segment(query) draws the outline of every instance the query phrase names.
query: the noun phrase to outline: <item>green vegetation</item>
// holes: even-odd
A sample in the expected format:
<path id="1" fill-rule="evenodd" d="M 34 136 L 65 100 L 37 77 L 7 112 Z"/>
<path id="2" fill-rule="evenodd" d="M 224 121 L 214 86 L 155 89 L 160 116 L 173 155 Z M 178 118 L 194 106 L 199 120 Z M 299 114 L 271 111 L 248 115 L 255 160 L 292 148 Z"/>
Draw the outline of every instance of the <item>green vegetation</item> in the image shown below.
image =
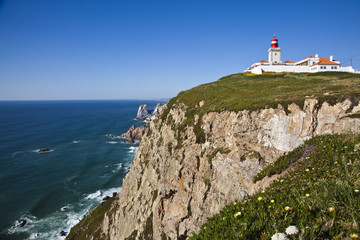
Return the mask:
<path id="1" fill-rule="evenodd" d="M 116 212 L 116 208 L 111 208 L 113 202 L 115 198 L 110 198 L 99 205 L 93 210 L 85 216 L 85 218 L 72 228 L 70 232 L 66 238 L 68 240 L 73 240 L 90 239 L 91 236 L 95 239 L 106 239 L 105 235 L 102 232 L 102 225 L 105 214 L 110 216 Z"/>
<path id="2" fill-rule="evenodd" d="M 265 177 L 267 176 L 269 177 L 275 174 L 279 174 L 284 170 L 291 164 L 294 163 L 302 157 L 304 158 L 309 157 L 309 156 L 313 150 L 314 152 L 316 148 L 315 145 L 306 144 L 301 146 L 300 146 L 284 156 L 281 157 L 261 171 L 254 177 L 254 182 L 261 180 Z"/>
<path id="3" fill-rule="evenodd" d="M 294 171 L 290 171 L 283 177 L 272 183 L 270 187 L 259 193 L 250 197 L 246 197 L 242 200 L 226 206 L 220 213 L 208 219 L 208 222 L 201 227 L 201 231 L 190 239 L 269 239 L 277 232 L 285 233 L 285 229 L 292 225 L 300 229 L 299 233 L 288 237 L 292 239 L 351 239 L 360 236 L 358 223 L 360 222 L 360 135 L 324 135 L 309 140 L 286 156 L 279 158 L 276 162 L 263 170 L 266 174 L 277 165 L 275 172 L 283 170 L 292 162 L 299 160 Z"/>
<path id="4" fill-rule="evenodd" d="M 194 126 L 194 132 L 196 135 L 196 142 L 201 143 L 205 141 L 205 136 L 204 132 L 200 127 L 200 122 L 197 125 L 194 121 L 195 115 L 199 116 L 200 121 L 203 114 L 210 112 L 219 112 L 223 110 L 237 111 L 246 109 L 251 110 L 255 110 L 270 107 L 276 108 L 279 103 L 287 110 L 287 104 L 295 103 L 302 107 L 304 100 L 308 97 L 312 97 L 318 99 L 320 103 L 326 101 L 332 104 L 338 101 L 348 98 L 352 100 L 359 100 L 360 96 L 360 75 L 356 74 L 336 72 L 326 72 L 324 73 L 278 73 L 258 75 L 248 75 L 244 73 L 235 74 L 224 77 L 215 82 L 201 85 L 186 91 L 181 92 L 169 101 L 168 106 L 160 118 L 165 121 L 171 109 L 175 104 L 183 103 L 187 106 L 186 115 L 186 120 L 179 126 L 177 126 L 177 130 L 181 132 L 187 126 Z M 198 107 L 200 100 L 204 100 L 204 106 Z"/>

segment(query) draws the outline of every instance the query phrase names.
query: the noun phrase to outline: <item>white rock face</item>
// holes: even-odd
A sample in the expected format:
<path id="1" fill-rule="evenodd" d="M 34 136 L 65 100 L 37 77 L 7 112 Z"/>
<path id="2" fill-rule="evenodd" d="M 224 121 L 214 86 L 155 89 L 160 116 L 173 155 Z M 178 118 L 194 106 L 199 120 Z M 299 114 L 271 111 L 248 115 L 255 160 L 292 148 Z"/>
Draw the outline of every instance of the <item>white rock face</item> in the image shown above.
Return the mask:
<path id="1" fill-rule="evenodd" d="M 166 105 L 166 103 L 158 103 L 154 109 L 152 115 L 151 120 L 154 120 L 157 115 L 159 115 Z"/>
<path id="2" fill-rule="evenodd" d="M 144 104 L 140 105 L 137 114 L 136 119 L 139 120 L 145 120 L 150 121 L 154 119 L 155 119 L 156 116 L 161 113 L 161 112 L 166 105 L 166 103 L 159 103 L 155 106 L 154 110 L 149 110 L 146 104 Z"/>
<path id="3" fill-rule="evenodd" d="M 137 114 L 136 119 L 139 120 L 145 120 L 145 119 L 150 117 L 152 116 L 151 111 L 149 111 L 146 104 L 142 104 L 141 106 L 140 104 Z"/>
<path id="4" fill-rule="evenodd" d="M 360 119 L 347 117 L 360 109 L 358 102 L 353 108 L 351 102 L 347 100 L 332 106 L 326 103 L 319 106 L 317 99 L 309 99 L 305 101 L 303 109 L 294 104 L 287 106 L 288 114 L 281 105 L 274 109 L 264 109 L 250 112 L 246 110 L 237 112 L 226 111 L 218 113 L 212 112 L 204 115 L 201 120 L 206 137 L 205 143 L 198 144 L 192 127 L 187 127 L 181 133 L 175 130 L 185 119 L 186 106 L 182 105 L 172 109 L 164 121 L 158 118 L 151 122 L 149 128 L 143 138 L 130 170 L 124 180 L 121 192 L 112 207 L 113 211 L 108 214 L 104 224 L 107 228 L 102 228 L 107 239 L 125 239 L 131 235 L 137 238 L 151 237 L 156 240 L 165 237 L 172 239 L 185 239 L 193 233 L 198 231 L 207 218 L 219 212 L 221 208 L 237 199 L 241 199 L 244 195 L 253 193 L 267 186 L 265 182 L 253 184 L 252 179 L 263 167 L 272 162 L 280 156 L 302 144 L 305 140 L 318 135 L 330 133 L 360 132 Z"/>

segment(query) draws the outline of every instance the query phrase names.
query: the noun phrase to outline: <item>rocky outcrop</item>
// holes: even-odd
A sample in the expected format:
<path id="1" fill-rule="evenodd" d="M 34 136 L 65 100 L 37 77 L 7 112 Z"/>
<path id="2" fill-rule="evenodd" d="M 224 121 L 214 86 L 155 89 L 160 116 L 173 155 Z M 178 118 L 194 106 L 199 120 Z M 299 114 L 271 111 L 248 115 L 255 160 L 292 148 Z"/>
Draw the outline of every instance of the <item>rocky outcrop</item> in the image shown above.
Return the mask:
<path id="1" fill-rule="evenodd" d="M 146 120 L 144 119 L 149 118 L 153 115 L 152 114 L 150 110 L 149 111 L 146 104 L 142 104 L 141 106 L 140 104 L 137 114 L 136 119 L 139 120 Z"/>
<path id="2" fill-rule="evenodd" d="M 149 124 L 145 124 L 144 126 L 140 127 L 135 127 L 133 124 L 127 132 L 122 134 L 120 137 L 128 139 L 130 143 L 133 143 L 135 139 L 140 141 L 146 130 L 149 126 Z"/>
<path id="3" fill-rule="evenodd" d="M 161 113 L 162 109 L 166 106 L 166 103 L 158 103 L 153 110 L 150 110 L 148 109 L 146 104 L 144 104 L 140 105 L 137 114 L 136 119 L 139 120 L 145 120 L 150 121 L 154 119 L 155 119 L 156 116 Z"/>
<path id="4" fill-rule="evenodd" d="M 179 104 L 172 108 L 166 118 L 157 118 L 151 122 L 143 138 L 138 151 L 131 166 L 131 170 L 124 179 L 122 189 L 112 204 L 111 209 L 104 217 L 102 231 L 104 239 L 186 239 L 193 232 L 197 232 L 208 217 L 218 213 L 225 205 L 266 187 L 271 179 L 267 179 L 256 184 L 252 182 L 253 177 L 265 166 L 287 152 L 302 144 L 305 140 L 317 135 L 333 133 L 360 132 L 360 119 L 352 116 L 357 116 L 360 111 L 360 104 L 346 100 L 333 105 L 327 103 L 319 104 L 316 99 L 306 99 L 303 109 L 293 103 L 285 108 L 280 105 L 276 108 L 263 109 L 255 111 L 244 110 L 237 112 L 228 111 L 207 113 L 201 117 L 195 115 L 193 124 L 178 131 L 185 119 L 186 105 Z M 199 126 L 203 132 L 203 141 L 197 141 L 199 131 L 192 126 Z"/>
<path id="5" fill-rule="evenodd" d="M 166 103 L 158 103 L 155 107 L 152 114 L 153 114 L 151 118 L 151 120 L 155 119 L 156 116 L 161 113 L 161 112 L 166 105 Z"/>

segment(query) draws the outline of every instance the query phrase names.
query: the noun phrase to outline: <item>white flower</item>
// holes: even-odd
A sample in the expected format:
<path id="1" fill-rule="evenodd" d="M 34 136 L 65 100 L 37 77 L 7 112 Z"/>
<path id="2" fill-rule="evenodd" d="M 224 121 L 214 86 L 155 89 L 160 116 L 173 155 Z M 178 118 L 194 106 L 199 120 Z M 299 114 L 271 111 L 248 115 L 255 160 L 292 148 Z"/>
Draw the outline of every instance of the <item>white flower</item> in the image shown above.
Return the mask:
<path id="1" fill-rule="evenodd" d="M 283 233 L 278 233 L 274 234 L 271 238 L 271 240 L 288 240 L 287 236 Z"/>
<path id="2" fill-rule="evenodd" d="M 299 229 L 295 226 L 289 226 L 285 231 L 287 235 L 293 235 L 299 233 Z"/>

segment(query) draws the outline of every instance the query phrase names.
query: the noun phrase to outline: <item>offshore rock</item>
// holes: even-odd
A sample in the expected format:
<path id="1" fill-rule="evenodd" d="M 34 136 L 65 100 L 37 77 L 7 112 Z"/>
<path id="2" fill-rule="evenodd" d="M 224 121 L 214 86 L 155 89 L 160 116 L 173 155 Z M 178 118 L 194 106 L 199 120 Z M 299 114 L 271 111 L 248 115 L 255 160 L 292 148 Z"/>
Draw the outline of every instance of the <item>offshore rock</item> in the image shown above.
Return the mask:
<path id="1" fill-rule="evenodd" d="M 178 127 L 186 120 L 186 106 L 182 104 L 173 106 L 166 118 L 156 118 L 150 124 L 144 135 L 129 172 L 124 179 L 121 192 L 115 197 L 110 209 L 104 216 L 101 226 L 102 231 L 100 239 L 186 239 L 194 232 L 198 232 L 207 218 L 219 212 L 224 206 L 267 187 L 276 177 L 267 178 L 254 184 L 252 180 L 259 171 L 285 153 L 294 149 L 308 139 L 317 135 L 353 132 L 360 133 L 360 118 L 350 116 L 360 113 L 360 104 L 346 100 L 333 105 L 326 103 L 321 104 L 315 99 L 306 99 L 302 108 L 295 104 L 253 111 L 246 110 L 235 112 L 227 111 L 207 113 L 201 117 L 195 116 L 193 125 L 199 124 L 204 133 L 204 142 L 196 143 L 197 136 L 192 125 L 178 131 Z M 89 232 L 89 239 L 95 239 Z"/>
<path id="2" fill-rule="evenodd" d="M 141 106 L 140 104 L 137 114 L 136 119 L 139 120 L 146 120 L 144 119 L 149 118 L 153 115 L 152 114 L 150 110 L 149 111 L 146 104 L 142 104 Z"/>

